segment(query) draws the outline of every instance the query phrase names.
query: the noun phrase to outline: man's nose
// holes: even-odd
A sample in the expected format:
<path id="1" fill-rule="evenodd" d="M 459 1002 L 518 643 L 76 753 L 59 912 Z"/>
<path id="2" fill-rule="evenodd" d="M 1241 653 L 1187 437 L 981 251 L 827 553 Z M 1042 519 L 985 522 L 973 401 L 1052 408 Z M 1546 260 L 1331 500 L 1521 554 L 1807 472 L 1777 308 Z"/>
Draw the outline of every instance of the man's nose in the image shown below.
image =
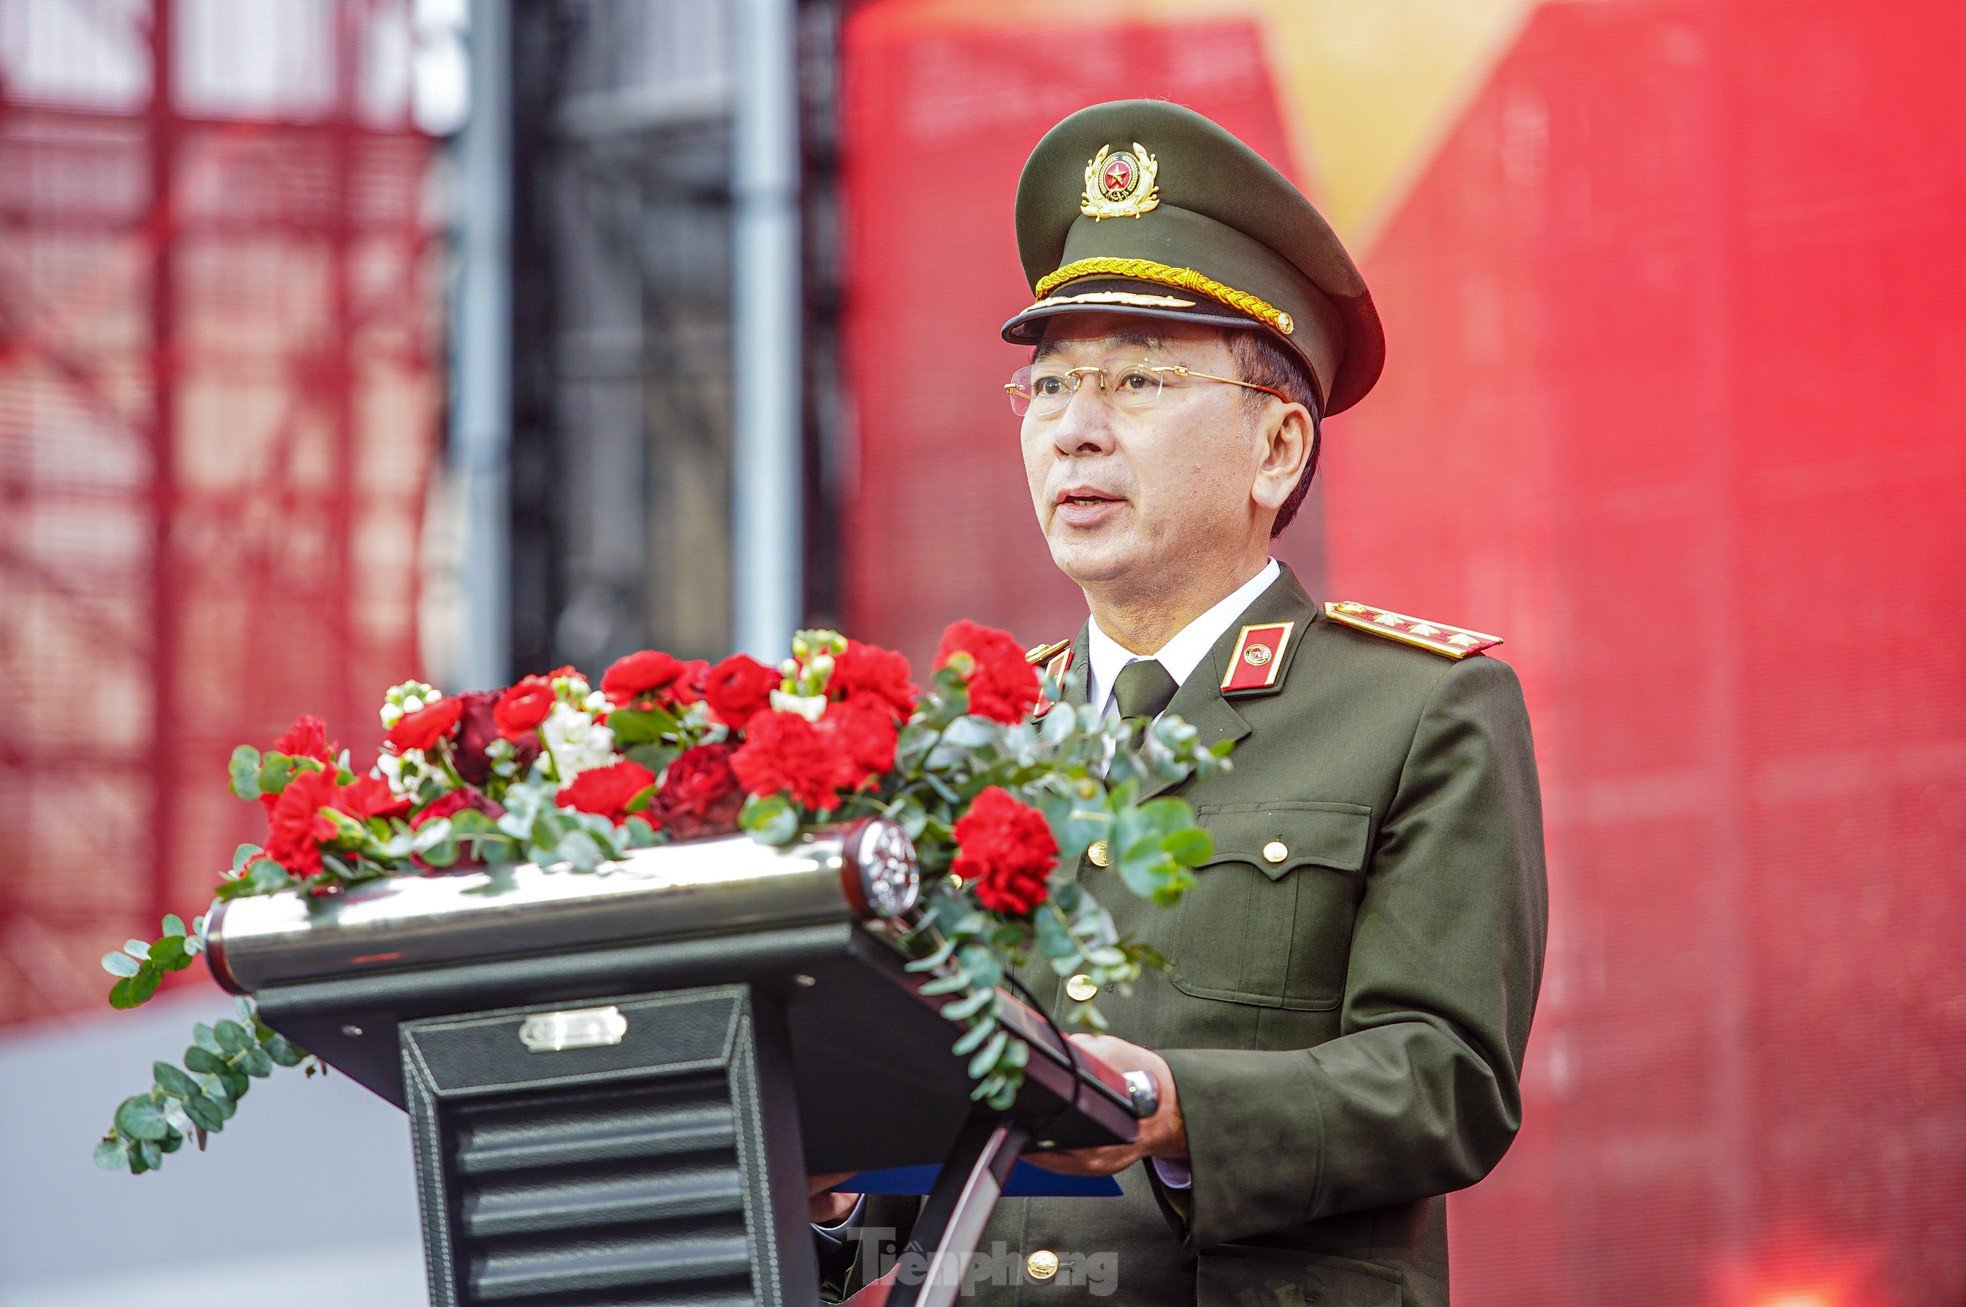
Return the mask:
<path id="1" fill-rule="evenodd" d="M 1112 409 L 1094 378 L 1088 378 L 1068 398 L 1064 409 L 1052 422 L 1052 442 L 1059 455 L 1108 452 L 1113 448 Z"/>

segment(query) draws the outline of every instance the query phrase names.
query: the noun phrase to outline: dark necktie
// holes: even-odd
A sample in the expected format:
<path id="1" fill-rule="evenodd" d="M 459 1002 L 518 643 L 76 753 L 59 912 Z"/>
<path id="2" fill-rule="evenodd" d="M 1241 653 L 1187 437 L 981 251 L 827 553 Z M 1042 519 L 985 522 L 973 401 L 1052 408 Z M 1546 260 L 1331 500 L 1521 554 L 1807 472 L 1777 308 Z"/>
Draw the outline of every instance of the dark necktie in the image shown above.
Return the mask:
<path id="1" fill-rule="evenodd" d="M 1162 664 L 1153 659 L 1138 659 L 1125 665 L 1117 675 L 1114 686 L 1114 698 L 1123 719 L 1156 718 L 1168 705 L 1176 693 L 1177 684 Z"/>

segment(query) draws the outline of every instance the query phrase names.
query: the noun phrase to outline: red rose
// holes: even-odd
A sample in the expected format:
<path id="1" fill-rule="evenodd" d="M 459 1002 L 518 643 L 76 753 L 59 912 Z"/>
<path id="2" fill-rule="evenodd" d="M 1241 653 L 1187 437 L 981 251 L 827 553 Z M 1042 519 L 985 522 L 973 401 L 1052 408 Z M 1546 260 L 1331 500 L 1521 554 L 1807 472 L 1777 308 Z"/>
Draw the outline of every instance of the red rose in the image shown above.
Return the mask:
<path id="1" fill-rule="evenodd" d="M 845 702 L 829 705 L 821 721 L 821 729 L 832 736 L 853 765 L 852 785 L 857 786 L 878 778 L 893 769 L 898 735 L 896 723 L 887 704 L 870 696 L 859 696 Z"/>
<path id="2" fill-rule="evenodd" d="M 504 807 L 478 790 L 469 787 L 444 794 L 410 819 L 411 828 L 418 828 L 431 821 L 441 818 L 448 818 L 465 809 L 472 809 L 484 813 L 495 820 L 505 815 Z M 412 854 L 412 862 L 426 870 L 466 870 L 484 866 L 483 861 L 472 852 L 473 845 L 461 842 L 459 858 L 446 868 L 434 868 L 419 855 Z"/>
<path id="3" fill-rule="evenodd" d="M 734 832 L 745 796 L 730 762 L 735 749 L 726 744 L 705 744 L 688 749 L 670 764 L 651 809 L 651 818 L 679 840 Z"/>
<path id="4" fill-rule="evenodd" d="M 702 700 L 705 696 L 709 665 L 706 660 L 692 660 L 683 664 L 680 672 L 667 688 L 666 698 L 675 706 L 682 707 Z"/>
<path id="5" fill-rule="evenodd" d="M 975 882 L 977 900 L 985 907 L 1012 916 L 1026 916 L 1048 896 L 1048 874 L 1055 865 L 1058 846 L 1041 811 L 1018 801 L 1002 788 L 992 786 L 979 793 L 968 812 L 953 825 L 958 850 L 951 869 L 963 882 Z"/>
<path id="6" fill-rule="evenodd" d="M 409 750 L 427 750 L 454 731 L 462 714 L 463 705 L 458 697 L 446 697 L 417 711 L 405 714 L 388 732 L 387 741 L 399 753 Z"/>
<path id="7" fill-rule="evenodd" d="M 896 719 L 906 719 L 913 711 L 920 690 L 910 681 L 910 667 L 905 657 L 897 652 L 850 639 L 846 648 L 837 658 L 827 686 L 828 696 L 838 700 L 870 698 L 885 704 Z"/>
<path id="8" fill-rule="evenodd" d="M 640 697 L 668 687 L 684 672 L 686 665 L 665 651 L 646 650 L 625 656 L 611 665 L 603 676 L 602 690 L 614 703 L 625 705 Z"/>
<path id="9" fill-rule="evenodd" d="M 322 866 L 320 844 L 332 840 L 338 828 L 333 820 L 322 815 L 322 809 L 340 806 L 341 791 L 334 773 L 309 769 L 296 772 L 268 808 L 269 835 L 264 855 L 284 867 L 292 875 L 303 877 L 319 872 Z"/>
<path id="10" fill-rule="evenodd" d="M 383 780 L 371 775 L 363 775 L 342 789 L 338 806 L 344 811 L 361 820 L 403 817 L 410 812 L 412 805 L 409 799 L 397 796 Z"/>
<path id="11" fill-rule="evenodd" d="M 556 803 L 560 806 L 604 816 L 618 825 L 627 819 L 627 803 L 656 783 L 655 775 L 639 763 L 623 760 L 610 765 L 582 771 L 556 795 Z"/>
<path id="12" fill-rule="evenodd" d="M 732 729 L 742 729 L 754 714 L 768 708 L 771 693 L 781 687 L 782 677 L 779 671 L 743 654 L 737 654 L 726 659 L 707 673 L 704 697 L 717 718 Z"/>
<path id="13" fill-rule="evenodd" d="M 961 620 L 945 629 L 936 657 L 937 670 L 946 665 L 956 652 L 967 652 L 975 662 L 968 678 L 971 713 L 1008 725 L 1023 722 L 1037 703 L 1040 686 L 1038 671 L 1027 661 L 1023 649 L 1008 632 Z"/>
<path id="14" fill-rule="evenodd" d="M 526 676 L 500 695 L 493 711 L 493 719 L 500 737 L 515 741 L 529 736 L 550 713 L 556 700 L 550 681 L 540 676 Z"/>
<path id="15" fill-rule="evenodd" d="M 274 740 L 271 746 L 271 750 L 297 758 L 304 757 L 316 759 L 325 763 L 333 763 L 338 752 L 338 746 L 329 743 L 326 738 L 324 720 L 314 715 L 303 715 L 297 719 L 289 729 Z"/>
<path id="16" fill-rule="evenodd" d="M 823 734 L 799 714 L 775 710 L 757 713 L 749 721 L 746 740 L 730 760 L 740 781 L 750 793 L 763 797 L 783 793 L 797 803 L 813 810 L 828 810 L 838 804 L 838 790 L 856 783 L 852 761 L 844 756 L 833 738 Z"/>

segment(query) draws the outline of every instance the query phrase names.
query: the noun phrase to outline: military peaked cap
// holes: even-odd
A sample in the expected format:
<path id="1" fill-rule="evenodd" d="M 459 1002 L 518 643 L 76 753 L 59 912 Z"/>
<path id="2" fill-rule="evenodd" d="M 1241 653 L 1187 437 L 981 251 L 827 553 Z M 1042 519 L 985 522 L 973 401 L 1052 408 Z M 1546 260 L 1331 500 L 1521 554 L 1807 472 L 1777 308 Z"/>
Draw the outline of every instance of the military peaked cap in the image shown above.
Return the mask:
<path id="1" fill-rule="evenodd" d="M 1042 337 L 1044 319 L 1066 312 L 1091 310 L 1269 330 L 1300 357 L 1316 380 L 1326 414 L 1342 411 L 1369 391 L 1382 369 L 1385 339 L 1364 280 L 1327 222 L 1287 178 L 1239 139 L 1195 111 L 1166 101 L 1132 100 L 1096 104 L 1066 117 L 1040 140 L 1023 169 L 1015 206 L 1020 258 L 1036 301 L 1003 325 L 1004 339 L 1030 345 Z"/>

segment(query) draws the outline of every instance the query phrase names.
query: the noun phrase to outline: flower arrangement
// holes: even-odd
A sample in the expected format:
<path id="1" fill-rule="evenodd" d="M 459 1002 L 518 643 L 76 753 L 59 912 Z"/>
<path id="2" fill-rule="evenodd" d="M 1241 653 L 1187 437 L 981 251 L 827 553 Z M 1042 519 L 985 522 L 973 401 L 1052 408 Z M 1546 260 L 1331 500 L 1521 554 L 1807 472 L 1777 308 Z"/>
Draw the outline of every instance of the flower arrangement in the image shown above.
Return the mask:
<path id="1" fill-rule="evenodd" d="M 1227 746 L 1202 747 L 1193 727 L 1166 715 L 1147 728 L 1060 702 L 1032 720 L 1041 692 L 1058 699 L 1008 633 L 960 620 L 943 633 L 928 689 L 918 688 L 902 655 L 825 630 L 801 631 L 777 668 L 739 654 L 713 666 L 647 650 L 615 661 L 596 688 L 570 666 L 501 689 L 448 695 L 414 680 L 390 689 L 380 713 L 387 740 L 371 767 L 358 775 L 318 718 L 302 717 L 264 752 L 242 744 L 229 761 L 232 793 L 265 809 L 266 843 L 241 845 L 216 888 L 217 900 L 295 890 L 323 898 L 370 880 L 524 862 L 589 873 L 639 847 L 742 831 L 767 844 L 786 846 L 812 827 L 879 814 L 899 824 L 914 841 L 924 881 L 922 902 L 891 935 L 962 1030 L 953 1050 L 967 1059 L 976 1098 L 1006 1107 L 1016 1095 L 1028 1050 L 1001 1027 L 999 986 L 1036 952 L 1058 972 L 1125 989 L 1146 967 L 1167 965 L 1150 947 L 1122 936 L 1088 890 L 1054 874 L 1102 839 L 1126 889 L 1165 906 L 1176 902 L 1212 849 L 1184 800 L 1140 797 L 1143 784 L 1227 768 Z M 326 1069 L 264 1024 L 245 998 L 235 1019 L 197 1027 L 180 1065 L 157 1061 L 149 1091 L 124 1100 L 94 1154 L 99 1166 L 142 1174 L 192 1137 L 200 1147 L 231 1118 L 252 1080 L 279 1065 Z M 169 916 L 157 941 L 131 940 L 105 957 L 112 1007 L 135 1007 L 205 950 L 205 919 Z M 1071 1019 L 1096 1031 L 1106 1026 L 1094 1003 L 1077 1004 Z"/>

